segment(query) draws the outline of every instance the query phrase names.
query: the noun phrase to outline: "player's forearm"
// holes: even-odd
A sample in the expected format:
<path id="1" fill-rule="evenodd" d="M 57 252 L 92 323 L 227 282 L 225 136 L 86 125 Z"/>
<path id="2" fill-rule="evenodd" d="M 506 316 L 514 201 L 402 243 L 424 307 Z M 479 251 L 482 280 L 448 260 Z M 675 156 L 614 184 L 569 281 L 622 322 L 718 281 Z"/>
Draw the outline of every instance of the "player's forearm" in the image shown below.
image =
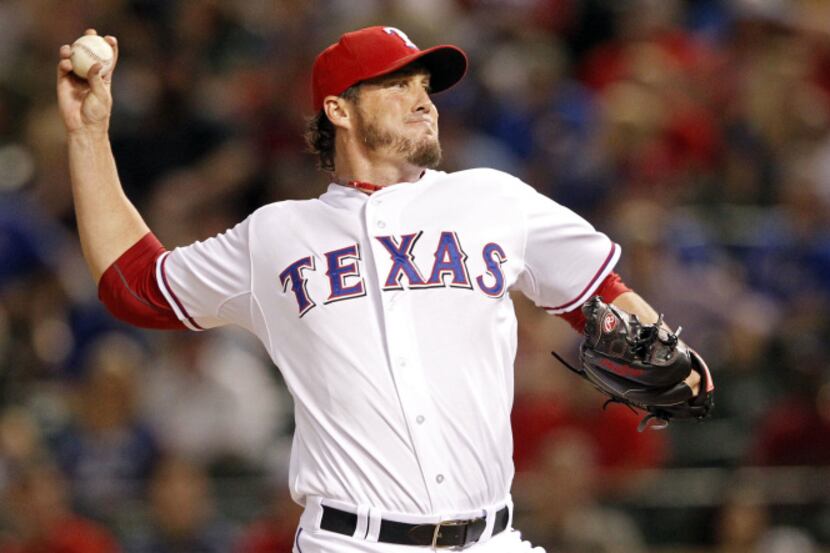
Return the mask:
<path id="1" fill-rule="evenodd" d="M 83 253 L 96 284 L 105 270 L 124 252 L 150 230 L 137 210 L 125 195 L 120 183 L 109 140 L 105 133 L 70 133 L 68 137 L 69 165 L 77 222 Z"/>
<path id="2" fill-rule="evenodd" d="M 659 315 L 642 297 L 635 292 L 628 291 L 621 294 L 612 301 L 613 304 L 627 312 L 637 315 L 640 321 L 646 324 L 654 324 L 658 319 Z"/>

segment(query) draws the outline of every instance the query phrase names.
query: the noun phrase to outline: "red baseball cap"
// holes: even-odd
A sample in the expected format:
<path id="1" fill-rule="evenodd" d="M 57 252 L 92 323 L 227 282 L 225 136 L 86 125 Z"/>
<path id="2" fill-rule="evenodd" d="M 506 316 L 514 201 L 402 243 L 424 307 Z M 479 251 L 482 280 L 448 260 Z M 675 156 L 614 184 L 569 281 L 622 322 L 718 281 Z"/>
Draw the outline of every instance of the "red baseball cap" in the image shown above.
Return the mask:
<path id="1" fill-rule="evenodd" d="M 433 92 L 439 92 L 452 86 L 464 76 L 467 66 L 467 56 L 459 47 L 443 44 L 422 51 L 398 28 L 386 26 L 373 26 L 344 34 L 337 43 L 331 45 L 318 55 L 314 63 L 312 73 L 313 103 L 315 111 L 322 110 L 324 98 L 329 95 L 339 95 L 356 83 L 396 71 L 417 60 L 421 61 L 431 74 L 430 85 Z"/>

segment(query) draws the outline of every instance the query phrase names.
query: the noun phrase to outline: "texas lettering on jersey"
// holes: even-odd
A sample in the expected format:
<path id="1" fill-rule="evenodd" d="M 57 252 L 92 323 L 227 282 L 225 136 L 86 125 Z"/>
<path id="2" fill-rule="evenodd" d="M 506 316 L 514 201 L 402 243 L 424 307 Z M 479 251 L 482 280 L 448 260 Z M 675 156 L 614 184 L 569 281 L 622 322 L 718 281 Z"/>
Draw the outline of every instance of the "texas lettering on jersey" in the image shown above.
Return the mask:
<path id="1" fill-rule="evenodd" d="M 450 287 L 472 290 L 476 287 L 489 298 L 500 298 L 505 292 L 505 278 L 501 266 L 507 259 L 504 250 L 499 244 L 492 242 L 485 245 L 481 253 L 487 272 L 471 280 L 467 266 L 467 256 L 456 233 L 451 231 L 445 231 L 440 234 L 435 250 L 432 265 L 428 273 L 424 273 L 416 263 L 413 250 L 423 231 L 399 236 L 374 236 L 389 254 L 392 265 L 381 287 L 383 291 Z M 366 290 L 360 269 L 361 255 L 359 244 L 351 244 L 321 255 L 325 262 L 329 293 L 323 304 L 366 296 Z M 309 274 L 317 272 L 316 256 L 309 255 L 293 262 L 280 273 L 279 278 L 283 293 L 293 293 L 297 302 L 300 318 L 318 304 L 309 294 L 307 286 Z"/>

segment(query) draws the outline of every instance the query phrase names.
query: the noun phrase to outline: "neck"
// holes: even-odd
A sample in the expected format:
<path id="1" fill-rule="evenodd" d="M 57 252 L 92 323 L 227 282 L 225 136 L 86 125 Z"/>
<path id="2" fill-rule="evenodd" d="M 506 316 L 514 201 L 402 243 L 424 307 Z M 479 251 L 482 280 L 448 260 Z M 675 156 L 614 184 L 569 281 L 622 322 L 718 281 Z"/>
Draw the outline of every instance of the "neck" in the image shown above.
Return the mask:
<path id="1" fill-rule="evenodd" d="M 350 181 L 360 181 L 383 187 L 398 183 L 419 181 L 424 171 L 424 167 L 416 166 L 398 158 L 393 159 L 384 155 L 383 152 L 368 151 L 361 146 L 345 140 L 338 143 L 336 148 L 334 182 L 344 184 Z"/>
<path id="2" fill-rule="evenodd" d="M 379 165 L 370 165 L 363 167 L 345 166 L 337 165 L 337 169 L 334 175 L 334 182 L 342 184 L 352 181 L 357 181 L 369 183 L 382 187 L 397 183 L 418 181 L 424 172 L 424 168 L 410 165 L 401 166 L 377 164 Z"/>

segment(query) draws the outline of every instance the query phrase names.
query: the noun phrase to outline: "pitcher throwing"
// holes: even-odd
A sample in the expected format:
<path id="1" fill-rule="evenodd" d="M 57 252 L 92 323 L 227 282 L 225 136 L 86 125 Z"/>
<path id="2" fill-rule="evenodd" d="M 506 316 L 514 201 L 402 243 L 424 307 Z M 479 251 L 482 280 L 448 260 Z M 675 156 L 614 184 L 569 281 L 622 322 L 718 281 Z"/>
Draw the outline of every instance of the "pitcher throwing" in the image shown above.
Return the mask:
<path id="1" fill-rule="evenodd" d="M 227 324 L 243 326 L 259 338 L 279 368 L 294 399 L 296 425 L 288 480 L 293 499 L 304 506 L 294 545 L 296 553 L 339 552 L 414 553 L 423 549 L 464 548 L 476 553 L 509 553 L 534 549 L 512 527 L 511 481 L 514 476 L 510 419 L 517 334 L 510 290 L 520 291 L 548 312 L 565 317 L 578 329 L 586 324 L 582 306 L 594 296 L 649 325 L 659 320 L 656 312 L 613 273 L 621 248 L 579 216 L 510 175 L 485 167 L 449 173 L 437 169 L 441 159 L 437 110 L 430 97 L 462 79 L 468 59 L 461 49 L 447 45 L 421 50 L 397 28 L 377 26 L 346 33 L 317 57 L 312 72 L 312 102 L 317 115 L 310 123 L 306 138 L 332 182 L 320 198 L 267 204 L 221 235 L 167 252 L 151 232 L 121 189 L 107 134 L 112 102 L 110 87 L 114 66 L 102 75 L 100 64 L 89 69 L 88 81 L 73 76 L 68 46 L 62 47 L 58 67 L 58 99 L 68 136 L 70 171 L 82 249 L 103 301 L 116 317 L 142 327 L 201 330 Z M 688 404 L 712 395 L 711 380 L 701 360 L 671 384 Z M 117 53 L 116 39 L 106 37 Z"/>

